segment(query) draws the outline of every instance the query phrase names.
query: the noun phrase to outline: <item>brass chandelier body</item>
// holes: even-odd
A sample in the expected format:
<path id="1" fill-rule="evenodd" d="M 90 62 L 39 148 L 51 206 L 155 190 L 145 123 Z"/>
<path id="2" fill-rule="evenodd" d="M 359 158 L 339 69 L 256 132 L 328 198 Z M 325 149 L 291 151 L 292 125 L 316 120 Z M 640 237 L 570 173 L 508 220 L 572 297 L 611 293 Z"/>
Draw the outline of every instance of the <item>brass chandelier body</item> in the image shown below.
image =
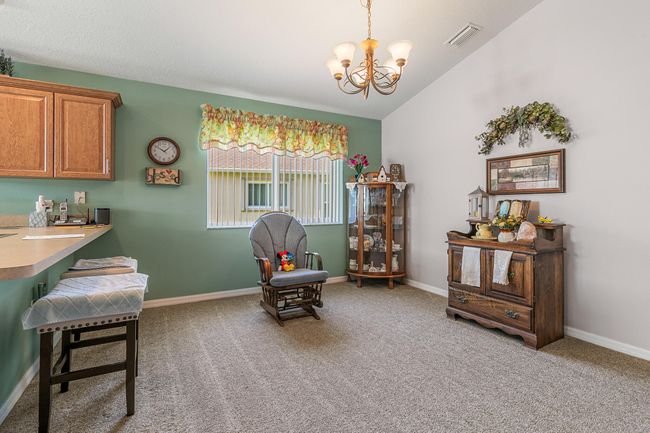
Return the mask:
<path id="1" fill-rule="evenodd" d="M 391 53 L 392 59 L 381 65 L 375 57 L 375 52 L 380 42 L 372 38 L 371 9 L 373 0 L 361 0 L 362 6 L 367 9 L 368 37 L 359 44 L 365 55 L 364 59 L 357 67 L 351 67 L 354 50 L 354 43 L 344 43 L 337 46 L 334 51 L 337 56 L 337 60 L 331 60 L 328 64 L 330 71 L 337 82 L 339 89 L 347 94 L 354 94 L 363 93 L 364 99 L 368 97 L 371 87 L 383 95 L 389 95 L 395 92 L 397 88 L 397 84 L 401 77 L 411 48 L 411 43 L 407 41 L 402 41 L 389 45 L 388 49 Z"/>

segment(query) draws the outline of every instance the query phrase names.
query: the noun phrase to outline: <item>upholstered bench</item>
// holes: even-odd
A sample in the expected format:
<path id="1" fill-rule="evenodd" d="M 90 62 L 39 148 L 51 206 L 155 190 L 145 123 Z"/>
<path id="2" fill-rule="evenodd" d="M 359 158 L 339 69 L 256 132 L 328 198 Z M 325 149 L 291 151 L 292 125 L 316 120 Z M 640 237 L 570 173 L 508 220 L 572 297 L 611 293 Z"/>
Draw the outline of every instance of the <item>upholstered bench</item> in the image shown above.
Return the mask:
<path id="1" fill-rule="evenodd" d="M 137 359 L 137 323 L 142 307 L 147 284 L 148 276 L 140 273 L 125 273 L 127 274 L 90 276 L 63 279 L 45 296 L 37 300 L 23 315 L 23 329 L 36 328 L 40 338 L 39 409 L 39 432 L 44 433 L 49 432 L 51 400 L 51 385 L 60 384 L 61 392 L 67 392 L 70 381 L 126 370 L 126 389 L 127 415 L 132 415 L 135 410 L 135 382 Z M 126 361 L 74 371 L 71 371 L 71 351 L 75 349 L 114 342 L 126 340 Z M 77 331 L 88 332 L 117 327 L 126 327 L 126 333 L 71 341 L 71 333 Z M 56 331 L 62 331 L 61 354 L 56 362 L 52 364 L 53 336 Z"/>

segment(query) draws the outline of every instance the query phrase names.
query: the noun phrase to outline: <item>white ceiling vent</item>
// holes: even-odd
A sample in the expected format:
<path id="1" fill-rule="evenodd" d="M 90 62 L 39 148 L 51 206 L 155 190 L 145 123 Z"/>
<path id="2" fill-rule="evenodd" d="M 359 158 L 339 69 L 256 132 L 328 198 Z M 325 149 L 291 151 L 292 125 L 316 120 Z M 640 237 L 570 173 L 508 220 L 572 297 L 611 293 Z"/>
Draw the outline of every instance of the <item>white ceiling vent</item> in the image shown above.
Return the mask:
<path id="1" fill-rule="evenodd" d="M 451 46 L 459 46 L 461 45 L 481 30 L 483 30 L 481 26 L 471 23 L 468 23 L 444 43 Z"/>

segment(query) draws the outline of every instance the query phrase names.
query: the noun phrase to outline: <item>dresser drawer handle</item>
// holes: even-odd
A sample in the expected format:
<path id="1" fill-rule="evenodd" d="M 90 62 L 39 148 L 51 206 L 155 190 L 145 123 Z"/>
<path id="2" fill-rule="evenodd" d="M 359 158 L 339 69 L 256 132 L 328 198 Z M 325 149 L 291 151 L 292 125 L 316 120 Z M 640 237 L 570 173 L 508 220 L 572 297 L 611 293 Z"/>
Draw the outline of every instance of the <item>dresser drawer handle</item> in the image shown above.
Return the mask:
<path id="1" fill-rule="evenodd" d="M 456 295 L 457 299 L 459 302 L 464 304 L 468 302 L 467 298 L 465 296 L 461 295 Z"/>
<path id="2" fill-rule="evenodd" d="M 520 315 L 520 314 L 514 311 L 510 310 L 506 310 L 505 313 L 506 316 L 513 319 L 518 319 Z"/>
<path id="3" fill-rule="evenodd" d="M 511 279 L 513 279 L 515 276 L 515 272 L 509 272 L 508 274 L 508 278 Z"/>

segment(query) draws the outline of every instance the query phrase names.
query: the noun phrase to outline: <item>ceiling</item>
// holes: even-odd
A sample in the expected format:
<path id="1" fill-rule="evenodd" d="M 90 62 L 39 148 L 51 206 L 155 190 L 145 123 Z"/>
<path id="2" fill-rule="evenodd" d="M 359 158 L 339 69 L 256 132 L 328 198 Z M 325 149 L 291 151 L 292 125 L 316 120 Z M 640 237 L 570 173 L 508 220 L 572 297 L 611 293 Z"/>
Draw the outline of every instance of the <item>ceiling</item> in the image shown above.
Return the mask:
<path id="1" fill-rule="evenodd" d="M 360 95 L 342 95 L 325 66 L 334 45 L 347 40 L 358 42 L 366 37 L 366 12 L 357 0 L 230 0 L 109 0 L 0 0 L 0 45 L 20 61 L 223 94 L 379 119 L 383 118 L 542 0 L 373 0 L 373 36 L 380 41 L 379 58 L 388 58 L 385 46 L 394 40 L 411 39 L 414 48 L 396 94 L 387 97 L 372 92 L 367 101 Z M 460 47 L 449 47 L 443 42 L 468 22 L 482 25 L 484 29 Z M 354 62 L 361 60 L 359 49 Z"/>

